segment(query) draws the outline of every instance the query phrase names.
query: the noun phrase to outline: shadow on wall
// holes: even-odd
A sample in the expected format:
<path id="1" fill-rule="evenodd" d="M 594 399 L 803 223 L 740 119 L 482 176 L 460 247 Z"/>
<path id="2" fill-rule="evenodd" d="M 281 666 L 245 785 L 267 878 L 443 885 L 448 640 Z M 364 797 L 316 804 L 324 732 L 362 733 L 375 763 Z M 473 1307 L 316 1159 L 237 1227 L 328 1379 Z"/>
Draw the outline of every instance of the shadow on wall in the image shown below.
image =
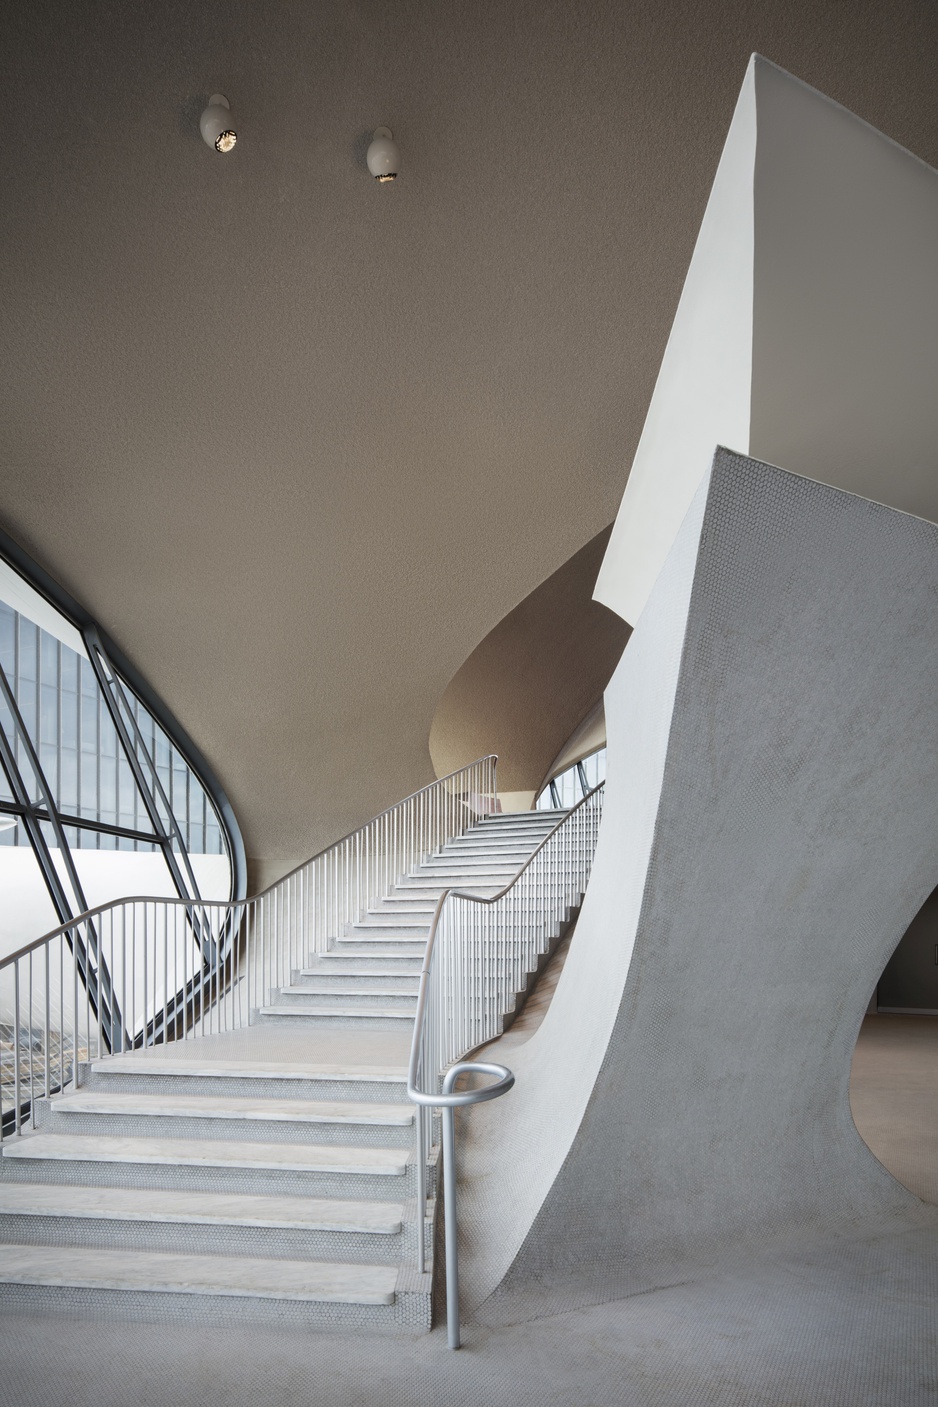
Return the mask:
<path id="1" fill-rule="evenodd" d="M 552 762 L 578 726 L 597 704 L 628 640 L 631 628 L 608 608 L 592 600 L 592 592 L 612 527 L 603 530 L 529 595 L 490 632 L 460 667 L 441 697 L 431 728 L 429 745 L 435 772 L 440 777 L 487 753 L 497 753 L 499 793 L 515 794 L 519 807 L 529 807 Z"/>

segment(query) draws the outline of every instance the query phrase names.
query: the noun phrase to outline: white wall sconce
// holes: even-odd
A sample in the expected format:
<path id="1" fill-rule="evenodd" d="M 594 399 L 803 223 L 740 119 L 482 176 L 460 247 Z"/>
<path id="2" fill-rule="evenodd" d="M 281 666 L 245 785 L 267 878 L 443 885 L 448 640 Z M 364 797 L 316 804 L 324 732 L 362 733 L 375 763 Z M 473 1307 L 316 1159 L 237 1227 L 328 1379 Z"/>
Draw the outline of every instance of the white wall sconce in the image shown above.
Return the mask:
<path id="1" fill-rule="evenodd" d="M 387 127 L 378 127 L 374 133 L 374 138 L 368 149 L 366 158 L 369 171 L 381 183 L 387 183 L 397 179 L 400 163 L 400 154 L 399 149 L 394 141 L 392 132 Z"/>
<path id="2" fill-rule="evenodd" d="M 0 815 L 0 832 L 15 827 L 16 823 L 16 817 L 9 817 Z"/>
<path id="3" fill-rule="evenodd" d="M 200 119 L 200 130 L 206 143 L 220 153 L 228 153 L 233 149 L 237 141 L 237 134 L 233 127 L 229 102 L 222 94 L 215 94 L 210 97 L 209 102 Z"/>

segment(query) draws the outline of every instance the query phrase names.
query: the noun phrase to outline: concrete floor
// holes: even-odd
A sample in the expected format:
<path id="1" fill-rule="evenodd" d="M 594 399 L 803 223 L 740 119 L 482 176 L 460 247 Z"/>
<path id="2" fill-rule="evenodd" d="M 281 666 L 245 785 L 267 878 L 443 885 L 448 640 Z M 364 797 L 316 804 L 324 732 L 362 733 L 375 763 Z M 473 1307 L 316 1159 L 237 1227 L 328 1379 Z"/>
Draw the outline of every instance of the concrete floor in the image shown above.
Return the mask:
<path id="1" fill-rule="evenodd" d="M 938 1230 L 842 1242 L 792 1257 L 778 1256 L 734 1273 L 500 1329 L 467 1324 L 461 1353 L 448 1352 L 442 1327 L 423 1339 L 405 1340 L 348 1335 L 123 1323 L 74 1311 L 41 1318 L 23 1310 L 6 1316 L 0 1341 L 0 1404 L 4 1407 L 263 1407 L 509 1407 L 884 1407 L 934 1407 L 938 1402 Z M 938 1122 L 933 1094 L 938 1066 L 938 1019 L 879 1017 L 866 1021 L 855 1059 L 851 1095 L 857 1123 L 881 1160 L 935 1199 Z"/>
<path id="2" fill-rule="evenodd" d="M 865 1019 L 854 1057 L 850 1089 L 851 1108 L 859 1133 L 881 1163 L 902 1183 L 926 1202 L 938 1204 L 938 1017 L 922 1016 L 879 1015 Z"/>

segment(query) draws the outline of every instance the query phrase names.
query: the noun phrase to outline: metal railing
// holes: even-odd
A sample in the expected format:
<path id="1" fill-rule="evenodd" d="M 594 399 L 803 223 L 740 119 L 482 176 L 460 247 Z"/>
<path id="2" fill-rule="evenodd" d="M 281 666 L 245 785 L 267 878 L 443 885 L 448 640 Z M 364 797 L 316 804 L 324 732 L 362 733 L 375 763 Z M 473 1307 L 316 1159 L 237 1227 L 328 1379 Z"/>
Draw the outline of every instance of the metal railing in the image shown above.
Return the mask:
<path id="1" fill-rule="evenodd" d="M 74 1079 L 79 1063 L 143 1046 L 246 1027 L 273 990 L 290 984 L 292 973 L 328 947 L 404 874 L 496 807 L 496 758 L 490 755 L 425 787 L 317 855 L 253 899 L 220 901 L 133 897 L 104 904 L 68 922 L 0 961 L 0 1134 L 20 1131 L 31 1118 L 35 1124 L 37 1100 L 60 1092 Z"/>
<path id="2" fill-rule="evenodd" d="M 417 1220 L 423 1228 L 426 1214 L 426 1170 L 434 1139 L 434 1108 L 442 1110 L 443 1191 L 446 1238 L 448 1336 L 450 1348 L 460 1347 L 455 1199 L 456 1195 L 454 1109 L 498 1097 L 512 1087 L 515 1077 L 505 1066 L 462 1060 L 466 1054 L 498 1036 L 528 978 L 585 894 L 598 838 L 605 784 L 600 783 L 550 831 L 512 882 L 497 895 L 486 898 L 466 890 L 446 889 L 436 906 L 423 962 L 408 1073 L 408 1095 L 416 1104 Z M 454 1094 L 455 1081 L 465 1072 L 492 1075 L 497 1083 Z M 418 1235 L 418 1271 L 426 1269 L 423 1237 Z"/>

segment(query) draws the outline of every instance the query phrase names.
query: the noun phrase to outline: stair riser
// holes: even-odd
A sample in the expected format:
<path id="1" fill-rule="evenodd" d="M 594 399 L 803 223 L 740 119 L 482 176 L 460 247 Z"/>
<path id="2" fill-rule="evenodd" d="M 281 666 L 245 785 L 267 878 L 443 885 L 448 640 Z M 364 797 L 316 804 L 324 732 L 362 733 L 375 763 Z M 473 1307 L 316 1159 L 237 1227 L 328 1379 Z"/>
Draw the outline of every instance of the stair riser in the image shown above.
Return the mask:
<path id="1" fill-rule="evenodd" d="M 416 1227 L 412 1224 L 393 1234 L 211 1225 L 107 1220 L 90 1218 L 11 1215 L 0 1215 L 0 1240 L 9 1243 L 82 1248 L 123 1249 L 129 1252 L 251 1256 L 274 1259 L 313 1260 L 370 1264 L 416 1263 Z"/>
<path id="2" fill-rule="evenodd" d="M 414 1015 L 416 1008 L 417 992 L 358 991 L 333 994 L 326 991 L 305 991 L 285 991 L 271 994 L 271 1005 L 304 1007 L 310 1005 L 359 1010 L 365 1015 L 374 1010 L 400 1010 Z"/>
<path id="3" fill-rule="evenodd" d="M 417 922 L 399 921 L 394 917 L 361 922 L 346 925 L 342 937 L 354 936 L 360 933 L 367 935 L 380 935 L 384 937 L 401 935 L 411 939 L 423 938 L 424 943 L 429 935 L 432 915 Z"/>
<path id="4" fill-rule="evenodd" d="M 116 1290 L 0 1284 L 0 1308 L 5 1313 L 59 1313 L 65 1315 L 93 1316 L 96 1321 L 163 1323 L 185 1327 L 225 1328 L 258 1327 L 384 1332 L 394 1335 L 427 1333 L 432 1323 L 430 1294 L 397 1294 L 394 1305 L 350 1305 L 228 1296 Z"/>
<path id="5" fill-rule="evenodd" d="M 240 1119 L 56 1112 L 53 1101 L 52 1113 L 38 1118 L 41 1131 L 61 1134 L 169 1138 L 306 1145 L 328 1144 L 342 1146 L 409 1148 L 414 1145 L 414 1127 L 402 1127 L 343 1123 L 329 1124 Z"/>
<path id="6" fill-rule="evenodd" d="M 0 1160 L 0 1176 L 11 1181 L 79 1186 L 141 1188 L 215 1193 L 328 1197 L 402 1202 L 416 1194 L 414 1166 L 409 1164 L 404 1174 L 387 1176 L 365 1173 L 298 1171 L 261 1168 L 224 1167 L 82 1161 L 59 1159 L 4 1159 Z"/>
<path id="7" fill-rule="evenodd" d="M 422 962 L 421 958 L 405 958 L 399 962 L 388 959 L 377 959 L 370 955 L 370 961 L 366 962 L 359 958 L 343 959 L 336 955 L 330 962 L 296 970 L 292 975 L 292 982 L 294 986 L 307 981 L 333 985 L 344 985 L 346 981 L 365 990 L 386 984 L 388 990 L 397 990 L 415 993 L 419 990 L 420 967 Z M 362 972 L 373 971 L 375 975 L 363 977 Z"/>
<path id="8" fill-rule="evenodd" d="M 210 1095 L 216 1097 L 243 1097 L 324 1100 L 407 1103 L 406 1077 L 394 1081 L 332 1079 L 312 1080 L 239 1077 L 106 1074 L 97 1071 L 90 1080 L 82 1082 L 81 1088 L 160 1094 Z"/>
<path id="9" fill-rule="evenodd" d="M 268 1013 L 258 1013 L 252 1024 L 259 1025 L 293 1026 L 300 1025 L 308 1029 L 329 1029 L 383 1031 L 407 1031 L 408 1023 L 412 1025 L 414 1017 L 412 1011 L 402 1012 L 401 1018 L 370 1015 L 367 1008 L 363 1008 L 361 1017 L 315 1015 Z"/>
<path id="10" fill-rule="evenodd" d="M 364 977 L 357 975 L 353 970 L 346 973 L 339 973 L 303 970 L 292 973 L 291 986 L 302 989 L 310 996 L 320 997 L 333 994 L 336 988 L 362 995 L 369 995 L 376 992 L 416 998 L 419 990 L 419 972 L 411 974 Z M 288 993 L 285 989 L 282 996 L 287 997 Z"/>
<path id="11" fill-rule="evenodd" d="M 398 957 L 408 960 L 411 967 L 419 973 L 427 945 L 423 939 L 417 944 L 403 944 L 395 947 L 389 940 L 383 938 L 359 939 L 346 938 L 337 940 L 332 950 L 336 961 L 344 965 L 355 959 L 366 959 L 370 962 L 384 962 Z"/>

